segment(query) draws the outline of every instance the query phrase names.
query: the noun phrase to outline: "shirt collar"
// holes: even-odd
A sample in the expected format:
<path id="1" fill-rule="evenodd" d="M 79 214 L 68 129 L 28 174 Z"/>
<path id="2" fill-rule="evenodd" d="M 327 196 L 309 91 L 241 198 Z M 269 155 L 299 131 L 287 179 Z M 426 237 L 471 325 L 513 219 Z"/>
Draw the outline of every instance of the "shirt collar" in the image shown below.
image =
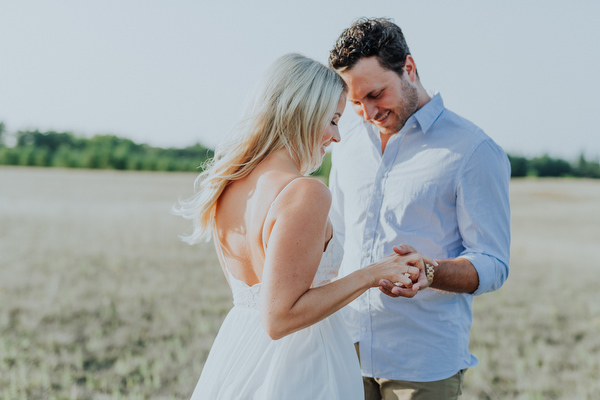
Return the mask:
<path id="1" fill-rule="evenodd" d="M 441 95 L 437 92 L 429 101 L 413 114 L 414 118 L 416 119 L 424 133 L 427 133 L 428 131 L 445 109 L 443 101 Z"/>
<path id="2" fill-rule="evenodd" d="M 411 120 L 416 120 L 420 127 L 423 133 L 427 133 L 445 109 L 445 107 L 441 96 L 439 92 L 434 94 L 432 98 L 408 119 L 403 128 L 415 123 Z M 372 123 L 364 121 L 361 117 L 361 121 L 366 128 L 375 146 L 382 144 L 381 143 L 378 130 Z"/>

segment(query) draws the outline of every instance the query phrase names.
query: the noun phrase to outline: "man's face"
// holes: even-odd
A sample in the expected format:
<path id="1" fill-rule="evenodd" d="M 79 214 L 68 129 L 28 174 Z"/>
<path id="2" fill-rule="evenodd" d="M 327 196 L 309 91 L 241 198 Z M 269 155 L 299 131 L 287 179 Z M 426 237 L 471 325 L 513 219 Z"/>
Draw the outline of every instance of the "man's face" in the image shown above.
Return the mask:
<path id="1" fill-rule="evenodd" d="M 397 133 L 404 125 L 406 121 L 418 108 L 418 93 L 415 84 L 411 82 L 405 70 L 401 78 L 396 72 L 382 67 L 376 57 L 361 58 L 352 68 L 339 74 L 347 84 L 349 89 L 347 97 L 352 104 L 354 111 L 366 121 L 375 125 L 381 134 L 389 135 Z"/>

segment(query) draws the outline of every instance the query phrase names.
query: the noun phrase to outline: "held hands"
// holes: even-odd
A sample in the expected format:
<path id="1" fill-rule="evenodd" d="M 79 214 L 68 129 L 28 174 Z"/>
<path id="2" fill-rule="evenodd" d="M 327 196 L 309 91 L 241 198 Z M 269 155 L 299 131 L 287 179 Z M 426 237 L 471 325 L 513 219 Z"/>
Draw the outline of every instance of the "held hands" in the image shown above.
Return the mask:
<path id="1" fill-rule="evenodd" d="M 436 261 L 428 257 L 417 253 L 415 248 L 405 244 L 393 247 L 394 252 L 399 258 L 403 258 L 408 267 L 407 271 L 402 278 L 396 282 L 386 279 L 379 280 L 379 289 L 385 294 L 391 297 L 404 297 L 411 298 L 415 296 L 419 290 L 427 288 L 430 284 L 427 278 L 425 263 L 438 266 Z"/>

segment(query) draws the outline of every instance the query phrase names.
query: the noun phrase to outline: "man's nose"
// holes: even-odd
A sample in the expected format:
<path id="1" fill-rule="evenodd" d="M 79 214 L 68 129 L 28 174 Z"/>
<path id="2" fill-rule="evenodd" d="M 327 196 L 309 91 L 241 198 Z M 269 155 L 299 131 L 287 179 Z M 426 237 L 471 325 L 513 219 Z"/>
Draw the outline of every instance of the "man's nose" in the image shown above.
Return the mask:
<path id="1" fill-rule="evenodd" d="M 369 121 L 373 119 L 377 114 L 377 107 L 373 106 L 368 103 L 364 103 L 362 106 L 363 117 L 365 121 Z"/>

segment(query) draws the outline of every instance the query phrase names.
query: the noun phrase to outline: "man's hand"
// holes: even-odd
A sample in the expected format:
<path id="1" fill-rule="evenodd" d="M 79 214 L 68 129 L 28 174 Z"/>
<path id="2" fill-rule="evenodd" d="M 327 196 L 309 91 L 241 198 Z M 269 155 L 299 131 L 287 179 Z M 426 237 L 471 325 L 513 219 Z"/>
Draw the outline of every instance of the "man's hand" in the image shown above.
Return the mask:
<path id="1" fill-rule="evenodd" d="M 422 259 L 418 266 L 420 271 L 417 279 L 413 281 L 412 287 L 408 288 L 402 285 L 397 285 L 386 279 L 379 280 L 379 290 L 390 297 L 402 297 L 411 298 L 415 296 L 419 290 L 427 288 L 430 284 L 427 278 L 425 265 Z M 412 253 L 417 253 L 415 248 L 406 244 L 403 244 L 393 247 L 394 252 L 400 256 L 403 256 Z M 437 262 L 433 265 L 437 266 Z"/>
<path id="2" fill-rule="evenodd" d="M 387 295 L 391 297 L 403 297 L 410 298 L 414 297 L 417 293 L 420 287 L 415 284 L 411 288 L 407 288 L 403 286 L 398 286 L 386 279 L 381 279 L 379 282 L 379 287 L 380 291 Z"/>
<path id="3" fill-rule="evenodd" d="M 409 245 L 405 244 L 401 244 L 393 247 L 393 251 L 399 255 L 402 256 L 412 253 L 416 253 L 417 252 L 415 248 Z"/>

